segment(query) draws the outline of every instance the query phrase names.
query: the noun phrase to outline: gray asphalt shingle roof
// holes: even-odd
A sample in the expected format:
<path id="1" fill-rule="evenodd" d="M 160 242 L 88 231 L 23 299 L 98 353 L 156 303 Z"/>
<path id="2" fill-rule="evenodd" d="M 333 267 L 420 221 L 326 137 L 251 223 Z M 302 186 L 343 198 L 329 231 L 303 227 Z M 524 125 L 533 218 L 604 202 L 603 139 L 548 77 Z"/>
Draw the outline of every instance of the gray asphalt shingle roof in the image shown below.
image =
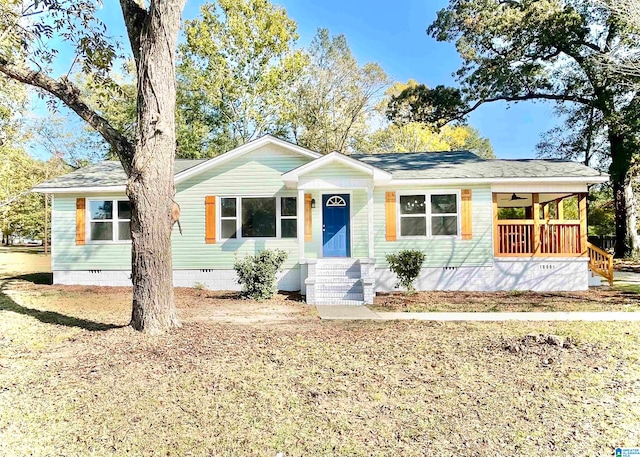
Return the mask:
<path id="1" fill-rule="evenodd" d="M 121 186 L 126 185 L 126 175 L 119 161 L 104 161 L 74 171 L 70 173 L 40 184 L 33 189 L 37 190 L 40 188 L 55 188 L 53 189 L 72 187 L 100 187 Z M 177 174 L 203 162 L 208 159 L 193 160 L 187 159 L 176 159 L 174 165 L 174 174 Z"/>
<path id="2" fill-rule="evenodd" d="M 446 152 L 396 153 L 370 154 L 355 154 L 350 157 L 388 172 L 396 179 L 437 179 L 478 178 L 550 178 L 573 177 L 587 178 L 605 176 L 598 171 L 575 162 L 553 160 L 531 159 L 512 160 L 498 159 L 483 159 L 468 151 Z M 40 184 L 33 189 L 57 189 L 68 188 L 125 186 L 126 176 L 119 161 L 103 161 Z M 194 160 L 184 159 L 176 159 L 174 167 L 175 175 L 206 161 L 207 159 Z"/>
<path id="3" fill-rule="evenodd" d="M 452 152 L 394 153 L 374 154 L 356 154 L 351 157 L 391 173 L 394 179 L 492 178 L 542 178 L 565 177 L 594 177 L 603 176 L 600 172 L 579 163 L 567 161 L 535 159 L 520 159 L 516 160 L 500 159 L 483 159 L 468 151 L 454 151 Z"/>

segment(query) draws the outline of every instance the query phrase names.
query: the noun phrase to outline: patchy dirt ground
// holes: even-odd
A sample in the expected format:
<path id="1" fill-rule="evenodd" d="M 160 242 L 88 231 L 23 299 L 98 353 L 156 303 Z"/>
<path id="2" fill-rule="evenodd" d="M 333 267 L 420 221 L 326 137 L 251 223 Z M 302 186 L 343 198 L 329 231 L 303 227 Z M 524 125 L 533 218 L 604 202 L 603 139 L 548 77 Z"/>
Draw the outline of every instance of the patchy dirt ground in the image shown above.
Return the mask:
<path id="1" fill-rule="evenodd" d="M 402 293 L 379 294 L 376 298 L 372 309 L 380 311 L 409 312 L 508 312 L 541 311 L 640 311 L 640 294 L 633 291 L 629 291 L 604 288 L 594 288 L 584 292 L 541 293 L 523 291 L 507 292 L 419 292 L 410 295 Z"/>
<path id="2" fill-rule="evenodd" d="M 181 322 L 204 322 L 209 321 L 243 323 L 267 323 L 277 321 L 288 321 L 317 315 L 314 307 L 307 306 L 298 294 L 278 294 L 273 299 L 263 302 L 241 299 L 238 293 L 213 291 L 184 288 L 175 288 L 176 305 Z M 3 287 L 3 292 L 13 300 L 27 306 L 32 306 L 48 311 L 58 310 L 63 302 L 65 311 L 80 318 L 95 319 L 111 324 L 125 325 L 129 322 L 130 312 L 131 288 L 125 287 L 67 286 L 57 286 L 36 284 L 23 280 L 8 280 Z"/>
<path id="3" fill-rule="evenodd" d="M 0 456 L 216 456 L 220 455 L 275 456 L 419 456 L 430 455 L 499 456 L 613 455 L 615 446 L 638 446 L 640 437 L 640 323 L 439 323 L 417 322 L 321 322 L 310 308 L 287 295 L 262 303 L 235 300 L 235 296 L 181 288 L 175 292 L 184 327 L 161 336 L 147 336 L 126 327 L 130 308 L 127 288 L 60 287 L 37 284 L 47 278 L 39 273 L 16 280 L 1 280 L 0 303 Z"/>

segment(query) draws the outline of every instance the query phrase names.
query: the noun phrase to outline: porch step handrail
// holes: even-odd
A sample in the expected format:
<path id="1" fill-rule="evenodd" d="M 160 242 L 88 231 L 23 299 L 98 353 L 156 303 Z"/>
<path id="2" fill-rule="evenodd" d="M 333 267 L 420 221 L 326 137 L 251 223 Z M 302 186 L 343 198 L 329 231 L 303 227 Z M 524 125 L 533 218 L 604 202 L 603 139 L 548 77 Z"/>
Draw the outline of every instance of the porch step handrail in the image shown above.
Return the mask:
<path id="1" fill-rule="evenodd" d="M 587 243 L 589 258 L 589 267 L 593 272 L 598 274 L 607 279 L 610 285 L 613 285 L 614 270 L 613 267 L 613 255 L 589 242 Z"/>

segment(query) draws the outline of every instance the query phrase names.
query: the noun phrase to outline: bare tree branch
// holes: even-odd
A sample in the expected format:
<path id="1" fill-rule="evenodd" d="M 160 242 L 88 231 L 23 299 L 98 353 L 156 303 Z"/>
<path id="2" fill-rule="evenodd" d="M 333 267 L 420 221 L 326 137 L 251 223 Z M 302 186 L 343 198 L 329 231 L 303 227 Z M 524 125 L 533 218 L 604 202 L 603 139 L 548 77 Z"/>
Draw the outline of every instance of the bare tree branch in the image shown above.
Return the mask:
<path id="1" fill-rule="evenodd" d="M 539 100 L 546 100 L 570 102 L 578 103 L 589 106 L 594 106 L 594 101 L 588 98 L 574 95 L 551 94 L 543 93 L 528 93 L 520 96 L 501 96 L 480 100 L 476 102 L 468 108 L 462 111 L 452 118 L 446 120 L 445 124 L 455 121 L 463 120 L 467 115 L 474 111 L 482 105 L 486 103 L 490 103 L 498 101 L 504 101 L 511 102 L 516 101 Z"/>
<path id="2" fill-rule="evenodd" d="M 91 109 L 81 98 L 79 89 L 70 81 L 64 77 L 58 80 L 52 78 L 40 72 L 27 69 L 11 63 L 0 57 L 0 71 L 11 78 L 43 90 L 58 98 L 103 136 L 108 143 L 112 146 L 125 167 L 131 163 L 134 149 L 132 144 L 104 118 Z M 131 171 L 125 168 L 127 174 Z"/>

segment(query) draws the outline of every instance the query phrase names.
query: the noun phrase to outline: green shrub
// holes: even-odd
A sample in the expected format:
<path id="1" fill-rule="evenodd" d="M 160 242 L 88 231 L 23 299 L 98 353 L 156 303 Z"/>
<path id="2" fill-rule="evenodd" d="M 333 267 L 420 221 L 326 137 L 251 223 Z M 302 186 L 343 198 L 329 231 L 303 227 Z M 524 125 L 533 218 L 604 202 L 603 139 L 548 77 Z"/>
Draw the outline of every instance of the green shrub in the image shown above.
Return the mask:
<path id="1" fill-rule="evenodd" d="M 277 291 L 277 285 L 276 274 L 280 271 L 282 266 L 288 255 L 286 252 L 278 249 L 272 250 L 265 249 L 254 256 L 250 254 L 242 259 L 235 259 L 234 268 L 238 276 L 238 282 L 242 287 L 242 297 L 258 300 L 265 300 L 273 297 Z"/>
<path id="2" fill-rule="evenodd" d="M 386 259 L 390 266 L 391 271 L 396 274 L 399 281 L 399 285 L 411 293 L 415 291 L 414 284 L 413 284 L 420 272 L 425 259 L 425 254 L 418 250 L 403 250 L 395 254 L 390 254 L 386 255 Z"/>

